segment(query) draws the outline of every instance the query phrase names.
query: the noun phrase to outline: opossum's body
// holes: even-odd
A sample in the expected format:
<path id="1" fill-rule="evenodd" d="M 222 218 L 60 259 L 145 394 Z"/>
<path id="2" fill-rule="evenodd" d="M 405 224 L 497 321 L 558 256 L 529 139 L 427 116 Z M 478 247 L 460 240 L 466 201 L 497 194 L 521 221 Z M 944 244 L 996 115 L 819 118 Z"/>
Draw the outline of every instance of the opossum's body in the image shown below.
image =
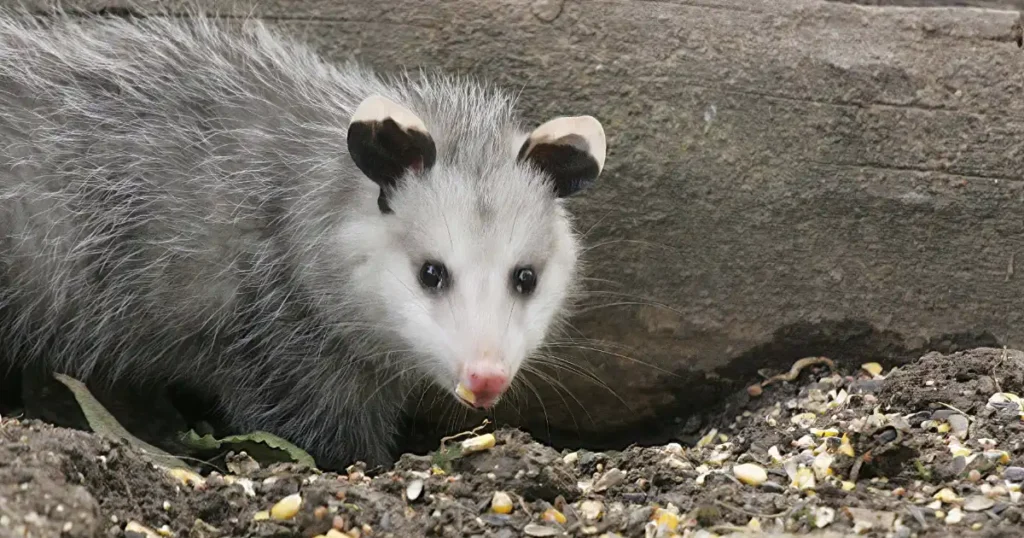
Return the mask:
<path id="1" fill-rule="evenodd" d="M 387 461 L 405 389 L 428 375 L 452 389 L 478 357 L 494 355 L 509 378 L 561 317 L 575 284 L 576 242 L 549 179 L 559 177 L 522 163 L 528 131 L 521 131 L 508 96 L 468 82 L 441 78 L 383 80 L 356 66 L 331 67 L 301 45 L 284 41 L 252 22 L 244 32 L 230 32 L 209 20 L 91 18 L 34 20 L 3 12 L 0 19 L 0 345 L 8 363 L 39 363 L 83 378 L 101 373 L 107 380 L 181 380 L 215 393 L 238 428 L 270 430 L 306 447 L 324 464 Z M 435 150 L 398 180 L 372 169 L 383 160 L 372 142 L 357 167 L 349 128 L 361 117 L 388 114 L 359 106 L 376 94 L 396 118 L 412 110 Z M 509 292 L 508 275 L 523 260 L 540 267 L 536 293 L 527 299 Z M 446 296 L 424 292 L 425 260 L 444 258 Z"/>

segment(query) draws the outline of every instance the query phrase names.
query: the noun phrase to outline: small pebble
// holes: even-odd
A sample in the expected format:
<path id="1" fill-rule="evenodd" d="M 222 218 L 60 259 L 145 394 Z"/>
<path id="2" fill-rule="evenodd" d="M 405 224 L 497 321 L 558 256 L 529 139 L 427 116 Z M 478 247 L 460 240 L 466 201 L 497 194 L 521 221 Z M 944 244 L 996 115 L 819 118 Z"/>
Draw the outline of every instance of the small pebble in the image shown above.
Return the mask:
<path id="1" fill-rule="evenodd" d="M 1011 482 L 1024 482 L 1024 467 L 1010 466 L 1005 469 L 1003 473 L 1003 478 Z"/>
<path id="2" fill-rule="evenodd" d="M 949 525 L 953 525 L 958 524 L 962 521 L 963 517 L 963 511 L 958 507 L 953 507 L 945 517 L 945 523 Z"/>
<path id="3" fill-rule="evenodd" d="M 233 453 L 229 453 L 225 458 L 226 465 L 228 470 L 235 475 L 246 476 L 253 474 L 259 471 L 260 467 L 259 463 L 250 456 L 244 450 L 237 454 Z"/>
<path id="4" fill-rule="evenodd" d="M 962 439 L 966 437 L 968 433 L 969 423 L 968 419 L 962 415 L 959 414 L 955 414 L 948 417 L 947 421 L 950 425 L 953 433 Z"/>
<path id="5" fill-rule="evenodd" d="M 595 482 L 593 486 L 593 491 L 598 492 L 604 491 L 622 482 L 626 477 L 626 473 L 617 468 L 611 468 L 599 478 Z"/>

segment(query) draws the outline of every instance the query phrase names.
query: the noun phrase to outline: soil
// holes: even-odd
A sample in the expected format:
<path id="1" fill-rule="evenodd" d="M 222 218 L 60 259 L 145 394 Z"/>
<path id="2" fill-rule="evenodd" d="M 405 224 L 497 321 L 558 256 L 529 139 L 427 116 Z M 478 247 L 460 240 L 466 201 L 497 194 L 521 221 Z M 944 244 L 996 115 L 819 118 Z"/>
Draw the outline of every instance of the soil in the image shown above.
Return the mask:
<path id="1" fill-rule="evenodd" d="M 946 355 L 932 353 L 892 371 L 832 371 L 826 363 L 808 367 L 792 382 L 783 381 L 734 395 L 704 428 L 699 443 L 629 448 L 620 452 L 558 451 L 536 443 L 524 432 L 506 429 L 495 431 L 495 446 L 444 462 L 429 455 L 406 454 L 392 470 L 371 473 L 357 465 L 338 475 L 287 462 L 261 466 L 244 454 L 230 455 L 228 467 L 197 480 L 173 476 L 126 443 L 37 421 L 4 417 L 0 423 L 0 536 L 107 537 L 173 536 L 194 538 L 323 536 L 418 537 L 618 536 L 629 537 L 752 535 L 883 536 L 1019 536 L 1024 523 L 1020 484 L 1024 479 L 1024 411 L 1014 395 L 1024 392 L 1024 352 L 982 348 Z M 295 494 L 301 495 L 296 515 L 279 519 L 275 504 Z M 505 494 L 511 505 L 506 514 L 491 505 Z M 460 446 L 463 437 L 445 445 Z"/>

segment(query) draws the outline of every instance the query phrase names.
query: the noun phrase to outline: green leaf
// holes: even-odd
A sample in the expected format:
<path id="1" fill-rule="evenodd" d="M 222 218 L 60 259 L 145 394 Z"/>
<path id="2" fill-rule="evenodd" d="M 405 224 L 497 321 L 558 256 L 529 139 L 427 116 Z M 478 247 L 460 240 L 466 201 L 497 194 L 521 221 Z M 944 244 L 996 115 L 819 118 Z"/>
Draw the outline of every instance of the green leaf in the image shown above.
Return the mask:
<path id="1" fill-rule="evenodd" d="M 108 410 L 93 396 L 84 383 L 71 377 L 61 374 L 54 374 L 55 378 L 71 390 L 92 430 L 97 434 L 104 435 L 112 438 L 124 440 L 152 458 L 159 464 L 171 468 L 190 468 L 183 461 L 156 447 L 139 439 L 126 430 Z"/>
<path id="2" fill-rule="evenodd" d="M 236 452 L 244 451 L 254 459 L 262 464 L 283 461 L 289 461 L 309 466 L 311 468 L 316 468 L 315 460 L 305 451 L 293 444 L 268 432 L 258 431 L 246 434 L 230 436 L 218 440 L 209 434 L 199 436 L 194 430 L 190 430 L 181 436 L 182 442 L 191 448 L 198 451 L 210 451 L 222 449 L 232 450 Z"/>

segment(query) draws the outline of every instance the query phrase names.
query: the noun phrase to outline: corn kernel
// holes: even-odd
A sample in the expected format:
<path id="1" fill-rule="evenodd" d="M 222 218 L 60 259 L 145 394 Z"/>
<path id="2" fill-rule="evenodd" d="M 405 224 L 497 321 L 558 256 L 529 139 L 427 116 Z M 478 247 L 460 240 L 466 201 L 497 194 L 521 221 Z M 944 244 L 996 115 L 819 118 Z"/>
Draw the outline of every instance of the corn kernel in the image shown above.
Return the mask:
<path id="1" fill-rule="evenodd" d="M 183 468 L 172 468 L 167 470 L 167 473 L 173 478 L 177 479 L 185 485 L 199 486 L 204 484 L 205 480 L 201 476 L 194 472 Z"/>
<path id="2" fill-rule="evenodd" d="M 733 473 L 735 477 L 745 484 L 757 486 L 764 483 L 767 479 L 767 473 L 761 466 L 750 463 L 735 465 L 733 468 Z"/>
<path id="3" fill-rule="evenodd" d="M 553 508 L 549 508 L 544 512 L 542 516 L 542 520 L 546 522 L 552 522 L 561 524 L 565 524 L 567 520 L 565 516 L 560 511 Z"/>
<path id="4" fill-rule="evenodd" d="M 292 518 L 297 514 L 302 503 L 301 495 L 297 493 L 285 497 L 280 500 L 270 509 L 270 515 L 273 519 L 282 520 L 287 520 Z"/>
<path id="5" fill-rule="evenodd" d="M 461 383 L 459 383 L 456 388 L 456 392 L 458 396 L 467 402 L 474 405 L 476 401 L 475 394 L 466 387 Z"/>
<path id="6" fill-rule="evenodd" d="M 498 491 L 494 493 L 491 503 L 491 510 L 496 513 L 503 514 L 508 514 L 512 512 L 513 504 L 511 497 L 505 492 Z"/>
<path id="7" fill-rule="evenodd" d="M 880 375 L 883 371 L 883 367 L 879 363 L 875 362 L 871 362 L 860 365 L 862 369 L 873 377 Z"/>
<path id="8" fill-rule="evenodd" d="M 673 531 L 676 529 L 679 523 L 679 519 L 678 515 L 663 509 L 658 508 L 656 512 L 656 522 L 657 526 Z"/>
<path id="9" fill-rule="evenodd" d="M 855 457 L 855 452 L 849 440 L 848 436 L 844 433 L 841 439 L 841 443 L 838 451 L 842 454 L 846 455 L 850 457 Z"/>
<path id="10" fill-rule="evenodd" d="M 496 440 L 495 436 L 489 433 L 471 438 L 466 440 L 461 443 L 461 450 L 463 454 L 482 451 L 489 449 L 495 446 Z"/>

